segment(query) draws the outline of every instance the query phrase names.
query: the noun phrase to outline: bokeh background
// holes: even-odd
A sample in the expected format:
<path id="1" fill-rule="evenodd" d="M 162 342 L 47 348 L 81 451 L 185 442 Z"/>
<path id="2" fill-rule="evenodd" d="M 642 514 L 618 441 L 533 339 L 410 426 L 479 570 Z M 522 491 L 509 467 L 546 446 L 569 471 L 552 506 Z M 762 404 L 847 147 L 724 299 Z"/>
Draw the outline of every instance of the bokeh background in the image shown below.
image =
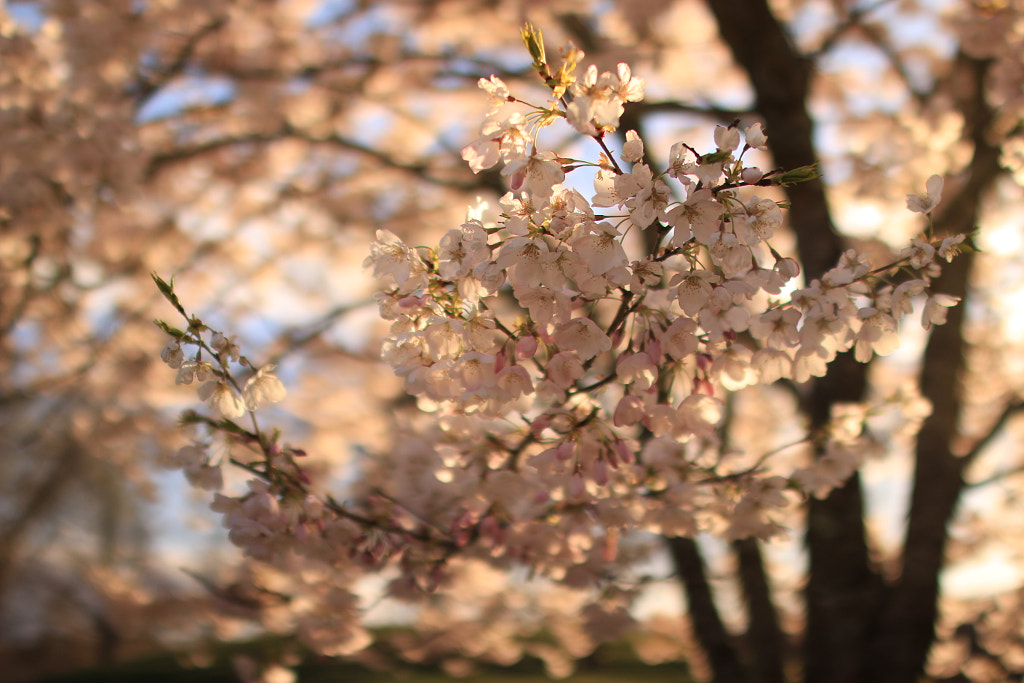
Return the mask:
<path id="1" fill-rule="evenodd" d="M 938 629 L 928 672 L 946 680 L 1019 680 L 1024 673 L 1024 631 L 1016 618 L 1024 577 L 1020 500 L 1024 246 L 1023 3 L 1018 0 L 520 0 L 42 0 L 3 3 L 0 13 L 0 670 L 18 681 L 155 659 L 198 668 L 239 653 L 229 675 L 244 680 L 275 680 L 260 656 L 280 648 L 286 665 L 305 656 L 283 646 L 289 635 L 230 594 L 249 571 L 200 496 L 157 463 L 185 442 L 176 419 L 197 400 L 158 358 L 166 339 L 151 320 L 174 317 L 149 275 L 173 276 L 180 299 L 209 322 L 236 335 L 245 355 L 276 364 L 290 394 L 269 416 L 340 492 L 359 474 L 360 459 L 389 448 L 394 414 L 410 406 L 376 350 L 383 331 L 362 262 L 378 227 L 423 245 L 464 221 L 467 205 L 495 201 L 508 189 L 496 170 L 474 175 L 460 157 L 489 106 L 476 80 L 496 73 L 526 99 L 545 100 L 518 32 L 526 19 L 543 29 L 551 55 L 571 41 L 603 70 L 625 61 L 647 82 L 647 99 L 627 109 L 622 128 L 640 130 L 657 165 L 677 140 L 708 148 L 714 123 L 766 121 L 776 165 L 820 162 L 825 184 L 791 197 L 795 225 L 788 243 L 808 258 L 824 258 L 846 243 L 883 255 L 901 247 L 922 225 L 903 205 L 935 173 L 947 178 L 938 229 L 972 232 L 981 253 L 961 259 L 939 284 L 965 300 L 939 339 L 908 324 L 900 352 L 821 386 L 821 406 L 910 389 L 932 402 L 934 418 L 917 434 L 878 433 L 878 448 L 849 487 L 793 512 L 788 540 L 730 544 L 708 535 L 677 551 L 697 553 L 730 640 L 758 636 L 742 569 L 754 566 L 773 580 L 760 594 L 775 606 L 779 662 L 760 671 L 810 672 L 804 627 L 847 619 L 864 632 L 875 585 L 893 587 L 904 617 Z M 463 648 L 443 618 L 384 607 L 369 616 L 384 645 L 359 656 L 379 668 L 413 660 L 454 673 L 469 673 L 471 658 L 509 666 L 528 654 L 557 676 L 595 656 L 595 645 L 570 627 L 577 603 L 522 580 L 524 623 L 558 645 L 552 649 Z M 607 662 L 625 660 L 636 666 L 685 661 L 697 677 L 721 673 L 700 651 L 708 632 L 682 591 L 678 552 L 649 565 L 650 582 L 635 615 L 645 626 Z M 758 443 L 768 429 L 815 419 L 808 405 L 768 394 L 738 399 L 735 440 Z M 594 158 L 598 151 L 556 125 L 544 141 L 567 156 Z M 818 648 L 838 668 L 867 635 Z M 508 581 L 482 574 L 467 595 L 491 595 Z M 941 609 L 932 615 L 928 604 L 941 579 Z M 822 541 L 819 521 L 838 531 Z"/>

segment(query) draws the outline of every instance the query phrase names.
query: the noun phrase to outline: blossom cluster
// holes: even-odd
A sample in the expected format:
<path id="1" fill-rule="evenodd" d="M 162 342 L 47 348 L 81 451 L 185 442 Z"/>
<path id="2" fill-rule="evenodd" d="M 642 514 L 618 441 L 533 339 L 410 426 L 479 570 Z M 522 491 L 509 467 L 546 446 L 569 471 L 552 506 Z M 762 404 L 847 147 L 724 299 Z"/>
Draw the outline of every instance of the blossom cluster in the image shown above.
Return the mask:
<path id="1" fill-rule="evenodd" d="M 382 354 L 426 411 L 516 423 L 530 441 L 537 495 L 620 509 L 632 495 L 644 497 L 638 527 L 665 533 L 688 533 L 705 524 L 693 496 L 702 484 L 714 485 L 715 511 L 731 517 L 730 533 L 770 535 L 777 527 L 755 515 L 735 516 L 740 506 L 762 512 L 785 503 L 779 488 L 823 497 L 858 467 L 856 439 L 831 438 L 826 459 L 769 481 L 754 471 L 726 476 L 706 454 L 717 450 L 726 394 L 749 386 L 822 377 L 838 353 L 850 352 L 862 363 L 898 347 L 900 322 L 918 304 L 924 329 L 943 322 L 956 299 L 929 291 L 940 261 L 952 259 L 965 237 L 919 238 L 881 267 L 853 248 L 823 277 L 801 283 L 799 262 L 778 252 L 771 242 L 786 228 L 775 188 L 817 177 L 814 168 L 764 172 L 744 159 L 753 150 L 766 150 L 769 138 L 760 123 L 720 125 L 713 130 L 714 147 L 702 153 L 683 140 L 669 147 L 665 166 L 653 165 L 636 131 L 626 131 L 617 160 L 606 146 L 606 133 L 617 130 L 623 103 L 642 98 L 643 83 L 622 63 L 613 74 L 588 67 L 578 81 L 538 68 L 559 98 L 542 106 L 523 103 L 495 76 L 480 82 L 493 104 L 478 138 L 462 151 L 474 172 L 502 163 L 511 190 L 500 199 L 500 214 L 491 222 L 476 216 L 446 233 L 436 247 L 414 247 L 382 229 L 366 263 L 388 287 L 378 295 L 381 315 L 393 323 Z M 562 117 L 605 150 L 597 164 L 562 157 L 539 148 L 537 131 Z M 467 469 L 489 448 L 490 470 L 513 470 L 522 479 L 518 441 L 464 439 L 458 457 L 444 444 L 448 469 Z M 929 214 L 941 198 L 942 179 L 934 176 L 925 196 L 908 196 L 908 209 Z M 565 180 L 568 172 L 594 168 L 590 198 Z M 669 509 L 676 520 L 667 525 L 659 517 Z M 729 496 L 720 495 L 723 479 L 733 488 Z"/>
<path id="2" fill-rule="evenodd" d="M 168 343 L 161 352 L 161 359 L 170 367 L 178 371 L 175 380 L 176 384 L 191 385 L 194 381 L 199 382 L 197 393 L 200 399 L 228 418 L 241 417 L 247 410 L 253 411 L 264 405 L 282 400 L 287 392 L 279 379 L 273 373 L 274 365 L 258 368 L 241 389 L 223 366 L 224 359 L 240 362 L 238 345 L 220 332 L 213 334 L 208 346 L 198 341 L 191 342 L 196 348 L 195 355 L 186 359 L 181 340 L 174 340 Z M 203 348 L 214 351 L 214 361 L 202 359 Z"/>
<path id="3" fill-rule="evenodd" d="M 779 189 L 818 177 L 814 167 L 764 171 L 748 159 L 767 149 L 768 135 L 760 123 L 718 125 L 706 151 L 678 140 L 658 165 L 635 130 L 625 132 L 617 156 L 608 145 L 627 103 L 642 100 L 644 83 L 623 63 L 613 73 L 575 67 L 584 54 L 571 48 L 559 68 L 550 67 L 537 33 L 525 31 L 526 43 L 553 99 L 541 105 L 521 101 L 495 76 L 479 81 L 492 103 L 479 135 L 461 154 L 476 173 L 502 163 L 509 190 L 490 217 L 482 207 L 431 246 L 412 246 L 387 230 L 380 230 L 365 264 L 384 285 L 377 297 L 381 316 L 392 323 L 382 353 L 430 421 L 397 437 L 393 451 L 376 458 L 346 504 L 315 490 L 295 459 L 303 454 L 261 431 L 254 414 L 251 430 L 230 421 L 285 396 L 272 367 L 255 368 L 229 339 L 186 314 L 170 285 L 157 278 L 161 291 L 190 323 L 186 332 L 161 324 L 173 338 L 161 355 L 184 385 L 199 381 L 199 396 L 225 419 L 191 419 L 248 447 L 257 457 L 226 456 L 253 476 L 242 493 L 214 500 L 232 541 L 252 556 L 272 564 L 299 556 L 351 579 L 361 571 L 399 570 L 388 593 L 403 599 L 444 587 L 457 560 L 481 560 L 499 567 L 521 565 L 572 587 L 602 586 L 608 600 L 590 610 L 595 629 L 612 638 L 628 621 L 622 600 L 631 591 L 621 567 L 635 548 L 621 541 L 637 530 L 678 537 L 712 529 L 730 538 L 778 534 L 780 512 L 796 495 L 825 495 L 858 467 L 868 411 L 839 413 L 827 432 L 804 440 L 827 441 L 823 456 L 805 467 L 769 468 L 766 455 L 741 468 L 731 463 L 721 437 L 728 394 L 756 385 L 802 382 L 823 375 L 839 353 L 851 352 L 862 363 L 897 348 L 901 320 L 918 306 L 924 329 L 943 323 L 954 298 L 930 292 L 942 260 L 953 258 L 964 237 L 934 238 L 928 231 L 882 266 L 852 248 L 822 277 L 802 282 L 800 264 L 773 246 L 787 230 Z M 597 162 L 566 158 L 539 145 L 539 130 L 562 120 L 601 149 Z M 197 487 L 219 488 L 205 441 L 195 440 L 172 459 Z M 927 195 L 908 197 L 908 208 L 929 214 L 941 199 L 941 178 L 929 179 Z M 593 190 L 585 195 L 567 176 L 589 168 Z M 243 384 L 229 371 L 229 362 L 239 362 L 252 373 Z M 329 647 L 341 651 L 362 637 L 351 633 Z M 338 586 L 334 601 L 351 606 L 350 594 Z M 310 626 L 320 649 L 327 627 Z M 608 568 L 618 561 L 614 590 Z M 311 625 L 328 616 L 313 609 Z"/>
<path id="4" fill-rule="evenodd" d="M 233 425 L 232 420 L 282 400 L 286 394 L 286 388 L 273 372 L 275 366 L 267 365 L 257 368 L 241 354 L 238 344 L 230 337 L 221 332 L 213 330 L 196 317 L 187 315 L 173 288 L 173 282 L 168 282 L 154 274 L 153 278 L 161 292 L 188 322 L 187 330 L 181 330 L 161 321 L 157 324 L 172 337 L 162 350 L 160 356 L 162 361 L 176 371 L 175 385 L 197 385 L 197 396 L 224 419 L 220 426 Z M 219 490 L 223 485 L 222 465 L 225 458 L 211 454 L 210 439 L 198 438 L 162 461 L 165 466 L 183 470 L 192 485 L 208 490 Z M 233 366 L 250 369 L 250 375 L 243 384 L 236 376 Z"/>

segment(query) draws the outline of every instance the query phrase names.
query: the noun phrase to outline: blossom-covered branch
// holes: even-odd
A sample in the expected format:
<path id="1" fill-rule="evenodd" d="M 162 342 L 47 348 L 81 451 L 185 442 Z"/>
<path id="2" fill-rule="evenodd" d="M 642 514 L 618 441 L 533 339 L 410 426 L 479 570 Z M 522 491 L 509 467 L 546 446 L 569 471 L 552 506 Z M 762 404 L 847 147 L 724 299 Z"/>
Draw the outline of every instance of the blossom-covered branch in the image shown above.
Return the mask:
<path id="1" fill-rule="evenodd" d="M 962 245 L 963 236 L 933 237 L 928 230 L 882 266 L 853 249 L 819 279 L 801 283 L 799 263 L 776 248 L 787 227 L 776 189 L 817 178 L 817 167 L 763 170 L 749 161 L 767 148 L 768 133 L 761 124 L 716 126 L 710 148 L 682 139 L 667 149 L 665 168 L 646 162 L 645 143 L 635 131 L 627 131 L 616 156 L 610 143 L 626 106 L 643 98 L 644 82 L 624 63 L 610 73 L 577 66 L 585 55 L 571 46 L 560 64 L 549 63 L 540 33 L 528 26 L 523 33 L 534 67 L 553 97 L 535 104 L 515 96 L 496 75 L 479 82 L 492 104 L 477 138 L 461 154 L 475 173 L 502 164 L 509 189 L 492 213 L 482 204 L 434 245 L 411 245 L 382 228 L 365 263 L 384 286 L 377 296 L 381 317 L 392 322 L 382 353 L 430 421 L 406 428 L 390 453 L 379 454 L 347 503 L 317 489 L 295 459 L 304 454 L 261 430 L 254 411 L 285 396 L 272 368 L 252 365 L 228 337 L 186 313 L 170 284 L 156 277 L 157 285 L 186 321 L 185 331 L 160 323 L 173 338 L 161 355 L 184 385 L 200 381 L 199 395 L 222 419 L 192 417 L 187 421 L 206 430 L 172 459 L 198 487 L 218 489 L 218 465 L 230 461 L 254 476 L 243 493 L 214 500 L 234 543 L 272 565 L 298 555 L 334 574 L 339 597 L 365 572 L 396 571 L 392 592 L 403 597 L 444 588 L 456 560 L 475 559 L 501 567 L 519 566 L 569 585 L 602 590 L 595 618 L 624 627 L 625 580 L 617 563 L 621 540 L 642 531 L 681 537 L 711 530 L 732 539 L 782 534 L 781 511 L 800 496 L 822 497 L 853 474 L 871 445 L 872 407 L 839 406 L 826 430 L 805 435 L 793 444 L 824 443 L 823 455 L 809 464 L 775 463 L 780 449 L 740 457 L 741 445 L 721 448 L 726 393 L 782 380 L 799 383 L 823 375 L 838 354 L 850 351 L 861 363 L 896 350 L 901 322 L 917 305 L 924 330 L 941 323 L 956 299 L 931 292 L 931 282 Z M 597 162 L 568 158 L 542 146 L 540 130 L 562 122 L 597 145 Z M 941 198 L 941 178 L 929 179 L 927 195 L 908 198 L 909 209 L 930 214 Z M 919 396 L 898 399 L 910 429 L 928 412 Z M 214 440 L 230 449 L 242 444 L 257 457 L 209 456 Z M 332 645 L 346 650 L 363 639 L 351 625 Z M 568 177 L 592 171 L 589 198 Z M 232 422 L 248 412 L 251 430 Z M 233 374 L 236 365 L 250 373 L 244 383 Z M 319 607 L 310 608 L 311 619 L 327 618 Z"/>

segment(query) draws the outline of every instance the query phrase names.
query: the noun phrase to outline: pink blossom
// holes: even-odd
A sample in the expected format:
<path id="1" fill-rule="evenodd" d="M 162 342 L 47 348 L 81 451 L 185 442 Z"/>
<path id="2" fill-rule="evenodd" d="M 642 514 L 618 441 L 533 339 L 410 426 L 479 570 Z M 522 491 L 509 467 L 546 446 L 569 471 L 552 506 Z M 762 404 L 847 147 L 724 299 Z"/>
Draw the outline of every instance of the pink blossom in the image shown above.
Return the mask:
<path id="1" fill-rule="evenodd" d="M 585 361 L 611 349 L 611 340 L 598 326 L 594 321 L 588 318 L 575 318 L 557 326 L 553 336 L 555 342 L 562 350 L 575 350 L 581 360 Z"/>

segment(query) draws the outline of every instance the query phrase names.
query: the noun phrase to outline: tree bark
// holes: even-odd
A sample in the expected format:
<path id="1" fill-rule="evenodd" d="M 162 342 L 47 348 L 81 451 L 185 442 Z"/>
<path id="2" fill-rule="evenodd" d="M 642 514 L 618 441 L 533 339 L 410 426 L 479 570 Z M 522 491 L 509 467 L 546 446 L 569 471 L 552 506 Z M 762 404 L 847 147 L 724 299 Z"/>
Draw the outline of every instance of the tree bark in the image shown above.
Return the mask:
<path id="1" fill-rule="evenodd" d="M 687 596 L 689 614 L 696 637 L 706 655 L 713 674 L 713 683 L 747 683 L 749 679 L 741 664 L 739 655 L 714 603 L 711 588 L 706 575 L 706 568 L 695 539 L 682 537 L 665 537 L 666 543 Z"/>
<path id="2" fill-rule="evenodd" d="M 753 537 L 733 542 L 733 548 L 738 558 L 738 572 L 749 619 L 745 642 L 752 661 L 753 679 L 756 683 L 785 683 L 785 659 L 788 650 L 785 635 L 781 629 L 777 609 L 772 599 L 759 541 Z"/>

